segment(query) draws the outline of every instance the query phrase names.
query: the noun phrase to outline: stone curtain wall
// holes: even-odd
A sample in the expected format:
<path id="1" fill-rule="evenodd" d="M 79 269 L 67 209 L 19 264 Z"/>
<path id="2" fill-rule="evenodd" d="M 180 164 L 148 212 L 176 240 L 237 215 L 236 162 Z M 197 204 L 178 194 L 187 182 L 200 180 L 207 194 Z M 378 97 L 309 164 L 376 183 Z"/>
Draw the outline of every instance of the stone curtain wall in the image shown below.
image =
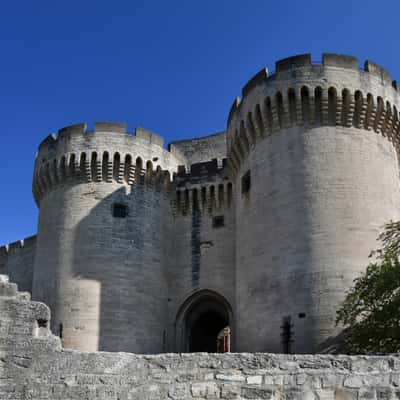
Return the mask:
<path id="1" fill-rule="evenodd" d="M 400 358 L 396 356 L 355 357 L 345 356 L 329 356 L 253 354 L 244 353 L 217 355 L 200 353 L 194 354 L 166 354 L 149 356 L 124 353 L 93 353 L 63 350 L 57 337 L 53 336 L 48 329 L 50 316 L 49 309 L 41 303 L 29 301 L 29 294 L 18 292 L 15 284 L 10 284 L 5 276 L 0 277 L 0 400 L 7 400 L 63 400 L 72 399 L 81 400 L 102 399 L 106 400 L 195 399 L 348 399 L 400 399 Z"/>
<path id="2" fill-rule="evenodd" d="M 204 137 L 194 138 L 186 140 L 174 141 L 169 144 L 170 151 L 174 154 L 180 152 L 187 161 L 187 165 L 189 166 L 196 163 L 217 159 L 221 160 L 226 157 L 227 148 L 226 147 L 226 134 L 224 131 Z"/>
<path id="3" fill-rule="evenodd" d="M 9 244 L 5 246 L 0 246 L 0 274 L 7 274 L 12 282 L 18 282 L 18 289 L 31 292 L 32 290 L 33 270 L 36 247 L 36 235 L 34 235 Z"/>

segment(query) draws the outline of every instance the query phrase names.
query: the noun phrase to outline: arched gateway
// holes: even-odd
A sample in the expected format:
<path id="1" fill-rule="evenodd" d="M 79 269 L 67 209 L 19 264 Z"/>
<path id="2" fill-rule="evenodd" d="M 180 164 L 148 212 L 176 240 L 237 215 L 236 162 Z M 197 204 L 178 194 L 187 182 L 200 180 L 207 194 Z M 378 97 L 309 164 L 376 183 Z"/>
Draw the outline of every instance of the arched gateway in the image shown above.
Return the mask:
<path id="1" fill-rule="evenodd" d="M 232 308 L 227 300 L 219 294 L 210 290 L 199 290 L 184 301 L 177 315 L 176 322 L 176 351 L 181 352 L 209 352 L 211 353 L 231 350 L 229 345 L 230 337 L 224 337 L 224 332 L 232 332 L 233 317 Z M 221 344 L 221 340 L 225 343 Z"/>

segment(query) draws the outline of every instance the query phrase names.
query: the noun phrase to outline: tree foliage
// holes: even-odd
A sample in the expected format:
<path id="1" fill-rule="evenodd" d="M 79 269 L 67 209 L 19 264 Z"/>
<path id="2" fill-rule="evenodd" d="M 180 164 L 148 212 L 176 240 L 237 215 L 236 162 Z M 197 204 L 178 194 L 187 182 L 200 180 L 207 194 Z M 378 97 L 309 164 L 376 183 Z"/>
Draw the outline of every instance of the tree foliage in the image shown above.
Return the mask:
<path id="1" fill-rule="evenodd" d="M 365 273 L 354 280 L 354 285 L 347 294 L 345 299 L 337 313 L 337 324 L 341 323 L 348 327 L 345 344 L 345 351 L 351 353 L 392 353 L 400 351 L 400 263 L 399 259 L 400 253 L 400 221 L 388 223 L 379 238 L 383 245 L 381 249 L 372 252 L 371 257 L 375 260 L 369 264 Z"/>

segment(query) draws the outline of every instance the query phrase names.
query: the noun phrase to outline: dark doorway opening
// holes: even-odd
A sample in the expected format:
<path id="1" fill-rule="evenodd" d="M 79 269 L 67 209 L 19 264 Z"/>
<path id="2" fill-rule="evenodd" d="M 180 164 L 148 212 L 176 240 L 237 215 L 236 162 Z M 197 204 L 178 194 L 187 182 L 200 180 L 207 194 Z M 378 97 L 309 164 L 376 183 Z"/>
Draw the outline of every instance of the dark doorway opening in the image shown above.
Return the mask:
<path id="1" fill-rule="evenodd" d="M 190 328 L 189 347 L 189 352 L 208 352 L 213 353 L 218 352 L 217 342 L 219 333 L 228 325 L 228 321 L 223 316 L 217 312 L 211 310 L 205 312 L 196 319 Z"/>
<path id="2" fill-rule="evenodd" d="M 228 301 L 221 295 L 214 291 L 206 289 L 201 289 L 194 293 L 183 302 L 177 314 L 175 328 L 175 333 L 176 337 L 175 348 L 175 352 L 229 352 L 234 351 L 234 321 L 232 308 Z"/>
<path id="3" fill-rule="evenodd" d="M 228 343 L 230 344 L 230 338 L 224 340 L 222 332 L 229 332 L 230 336 L 230 330 L 224 329 L 230 326 L 231 320 L 231 315 L 229 305 L 223 301 L 221 297 L 209 291 L 199 292 L 199 294 L 193 298 L 185 313 L 184 321 L 186 341 L 185 350 L 191 352 L 208 352 L 213 353 L 226 351 L 230 351 L 230 347 L 226 345 Z M 220 344 L 225 342 L 225 345 Z"/>

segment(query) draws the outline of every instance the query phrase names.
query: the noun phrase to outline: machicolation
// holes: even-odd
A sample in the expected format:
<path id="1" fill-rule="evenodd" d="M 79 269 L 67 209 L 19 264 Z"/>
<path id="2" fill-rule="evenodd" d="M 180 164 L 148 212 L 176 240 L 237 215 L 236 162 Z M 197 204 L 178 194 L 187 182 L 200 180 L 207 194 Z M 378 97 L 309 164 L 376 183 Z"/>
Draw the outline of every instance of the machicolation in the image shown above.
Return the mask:
<path id="1" fill-rule="evenodd" d="M 242 90 L 242 98 L 235 99 L 228 116 L 226 131 L 200 138 L 171 142 L 166 149 L 161 136 L 142 128 L 128 134 L 125 123 L 97 122 L 92 132 L 83 124 L 68 126 L 44 139 L 36 155 L 32 191 L 40 211 L 37 235 L 0 248 L 0 273 L 6 274 L 35 300 L 48 304 L 52 314 L 36 318 L 35 332 L 60 336 L 64 348 L 94 352 L 100 351 L 145 353 L 230 351 L 234 352 L 313 353 L 335 351 L 341 328 L 335 325 L 336 310 L 354 279 L 365 270 L 370 252 L 384 223 L 400 218 L 399 163 L 400 125 L 400 96 L 398 86 L 385 69 L 368 60 L 360 70 L 358 60 L 351 56 L 324 54 L 321 63 L 312 63 L 309 53 L 277 61 L 273 75 L 263 69 L 246 83 Z M 240 373 L 237 382 L 266 382 L 266 377 L 249 377 Z M 13 301 L 29 301 L 7 284 Z M 254 356 L 254 362 L 280 364 L 275 359 Z M 155 358 L 135 358 L 144 365 L 156 363 Z M 223 390 L 213 381 L 205 390 Z M 265 398 L 255 392 L 240 398 Z M 223 357 L 207 361 L 225 364 Z M 333 360 L 317 359 L 323 364 Z M 182 357 L 177 363 L 184 369 Z"/>

